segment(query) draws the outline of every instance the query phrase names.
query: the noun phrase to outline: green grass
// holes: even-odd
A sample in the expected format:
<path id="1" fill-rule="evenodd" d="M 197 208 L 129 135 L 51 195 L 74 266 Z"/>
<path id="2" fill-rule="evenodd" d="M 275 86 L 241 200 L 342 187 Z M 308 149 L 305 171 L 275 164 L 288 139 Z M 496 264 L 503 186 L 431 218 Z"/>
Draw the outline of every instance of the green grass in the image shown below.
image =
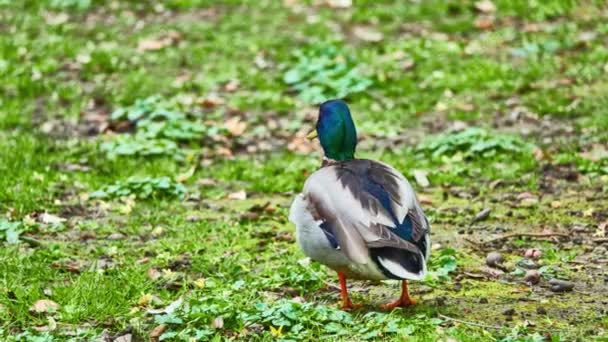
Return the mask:
<path id="1" fill-rule="evenodd" d="M 84 0 L 52 0 L 44 1 L 0 1 L 0 77 L 0 221 L 21 222 L 20 242 L 0 248 L 0 340 L 39 341 L 88 340 L 128 332 L 143 341 L 158 324 L 166 324 L 163 340 L 381 340 L 536 341 L 550 332 L 552 341 L 606 337 L 605 286 L 597 269 L 572 263 L 575 258 L 586 258 L 591 265 L 606 258 L 592 241 L 607 209 L 608 157 L 590 160 L 587 151 L 606 149 L 608 130 L 606 85 L 608 27 L 599 12 L 608 10 L 600 1 L 495 1 L 494 24 L 488 31 L 475 26 L 479 13 L 474 2 L 439 1 L 383 2 L 355 1 L 351 8 L 335 9 L 319 1 L 216 2 L 200 0 L 174 0 L 155 2 Z M 432 277 L 411 287 L 420 306 L 386 313 L 376 308 L 398 294 L 396 285 L 353 282 L 353 299 L 367 305 L 351 314 L 338 311 L 334 275 L 316 263 L 308 264 L 293 238 L 295 232 L 287 217 L 290 201 L 319 164 L 320 152 L 297 152 L 300 132 L 313 127 L 316 101 L 342 95 L 352 108 L 361 137 L 358 156 L 382 160 L 402 170 L 428 204 L 423 205 L 433 225 Z M 484 272 L 485 253 L 494 247 L 507 255 L 507 264 L 515 270 L 525 248 L 542 248 L 543 265 L 576 282 L 576 292 L 554 295 L 545 288 L 524 286 L 519 270 L 496 279 L 470 277 Z M 484 240 L 510 232 L 570 231 L 573 226 L 584 228 L 570 241 L 539 241 L 521 238 L 480 250 L 464 240 Z M 32 313 L 29 308 L 39 299 L 49 299 L 60 305 L 56 313 Z M 369 42 L 353 33 L 356 26 L 383 33 L 382 41 Z M 431 187 L 421 188 L 414 180 L 414 170 L 426 170 Z M 529 191 L 538 201 L 526 207 L 517 196 Z M 247 125 L 242 132 L 223 123 L 232 117 Z M 493 209 L 487 221 L 472 222 L 482 208 Z M 164 309 L 180 297 L 184 302 L 171 312 L 147 311 Z M 66 219 L 58 224 L 45 222 L 43 212 Z M 145 41 L 163 45 L 161 49 L 141 51 Z M 518 314 L 508 320 L 502 312 L 513 307 Z M 243 189 L 248 199 L 230 199 Z M 579 176 L 569 181 L 567 171 Z"/>

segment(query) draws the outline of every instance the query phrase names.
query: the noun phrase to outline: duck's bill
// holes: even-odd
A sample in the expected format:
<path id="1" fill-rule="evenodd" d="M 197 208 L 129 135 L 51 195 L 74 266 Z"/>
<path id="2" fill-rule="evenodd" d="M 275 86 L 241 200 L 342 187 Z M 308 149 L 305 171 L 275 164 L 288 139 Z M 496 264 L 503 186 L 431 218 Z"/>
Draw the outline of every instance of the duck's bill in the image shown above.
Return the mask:
<path id="1" fill-rule="evenodd" d="M 312 140 L 316 138 L 317 138 L 318 134 L 317 136 L 317 131 L 315 130 L 311 131 L 306 137 L 308 140 Z"/>

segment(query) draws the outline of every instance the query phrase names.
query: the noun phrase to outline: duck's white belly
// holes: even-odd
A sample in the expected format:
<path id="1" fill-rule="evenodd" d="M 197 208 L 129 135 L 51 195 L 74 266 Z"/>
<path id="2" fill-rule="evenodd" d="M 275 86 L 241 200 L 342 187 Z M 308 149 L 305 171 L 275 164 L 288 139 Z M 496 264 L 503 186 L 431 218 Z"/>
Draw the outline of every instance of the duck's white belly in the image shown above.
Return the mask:
<path id="1" fill-rule="evenodd" d="M 289 219 L 296 227 L 296 236 L 298 243 L 305 254 L 312 259 L 325 265 L 339 272 L 345 273 L 347 277 L 359 279 L 380 280 L 388 279 L 369 257 L 367 263 L 355 263 L 344 254 L 341 249 L 337 249 L 332 247 L 329 241 L 320 227 L 321 222 L 316 222 L 308 210 L 308 205 L 304 195 L 300 194 L 296 197 L 291 207 L 290 212 Z"/>

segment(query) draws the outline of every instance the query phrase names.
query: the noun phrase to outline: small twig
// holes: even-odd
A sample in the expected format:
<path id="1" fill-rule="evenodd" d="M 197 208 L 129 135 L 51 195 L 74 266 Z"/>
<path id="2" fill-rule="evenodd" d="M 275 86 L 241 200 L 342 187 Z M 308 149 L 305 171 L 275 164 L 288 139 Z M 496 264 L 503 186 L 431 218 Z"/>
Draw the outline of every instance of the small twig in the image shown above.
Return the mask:
<path id="1" fill-rule="evenodd" d="M 515 237 L 531 237 L 535 238 L 554 237 L 563 237 L 568 239 L 569 235 L 562 233 L 510 233 L 494 239 L 484 242 L 482 243 L 485 244 L 491 244 L 500 241 L 509 239 Z"/>
<path id="2" fill-rule="evenodd" d="M 505 328 L 506 327 L 500 326 L 486 325 L 484 324 L 466 321 L 461 320 L 450 317 L 442 314 L 438 314 L 438 316 L 447 320 L 448 320 L 464 324 L 473 326 L 485 328 L 496 329 L 501 330 Z"/>
<path id="3" fill-rule="evenodd" d="M 608 238 L 597 238 L 593 239 L 593 242 L 600 243 L 608 242 Z"/>

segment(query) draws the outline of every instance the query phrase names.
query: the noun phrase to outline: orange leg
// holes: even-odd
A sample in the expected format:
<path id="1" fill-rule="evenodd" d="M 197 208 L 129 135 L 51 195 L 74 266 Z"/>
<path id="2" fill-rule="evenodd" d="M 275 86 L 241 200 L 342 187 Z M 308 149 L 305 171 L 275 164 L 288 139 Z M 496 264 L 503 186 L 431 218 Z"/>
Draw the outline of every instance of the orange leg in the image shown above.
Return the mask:
<path id="1" fill-rule="evenodd" d="M 384 309 L 392 309 L 398 307 L 405 307 L 413 305 L 417 304 L 416 303 L 416 301 L 410 298 L 408 291 L 407 281 L 403 279 L 402 284 L 402 292 L 400 298 L 394 302 L 386 304 L 381 306 L 383 310 Z"/>
<path id="2" fill-rule="evenodd" d="M 359 305 L 354 305 L 350 299 L 347 290 L 346 277 L 343 273 L 339 272 L 338 271 L 338 276 L 340 284 L 341 293 L 342 305 L 342 310 L 352 310 L 357 308 L 361 306 Z"/>

